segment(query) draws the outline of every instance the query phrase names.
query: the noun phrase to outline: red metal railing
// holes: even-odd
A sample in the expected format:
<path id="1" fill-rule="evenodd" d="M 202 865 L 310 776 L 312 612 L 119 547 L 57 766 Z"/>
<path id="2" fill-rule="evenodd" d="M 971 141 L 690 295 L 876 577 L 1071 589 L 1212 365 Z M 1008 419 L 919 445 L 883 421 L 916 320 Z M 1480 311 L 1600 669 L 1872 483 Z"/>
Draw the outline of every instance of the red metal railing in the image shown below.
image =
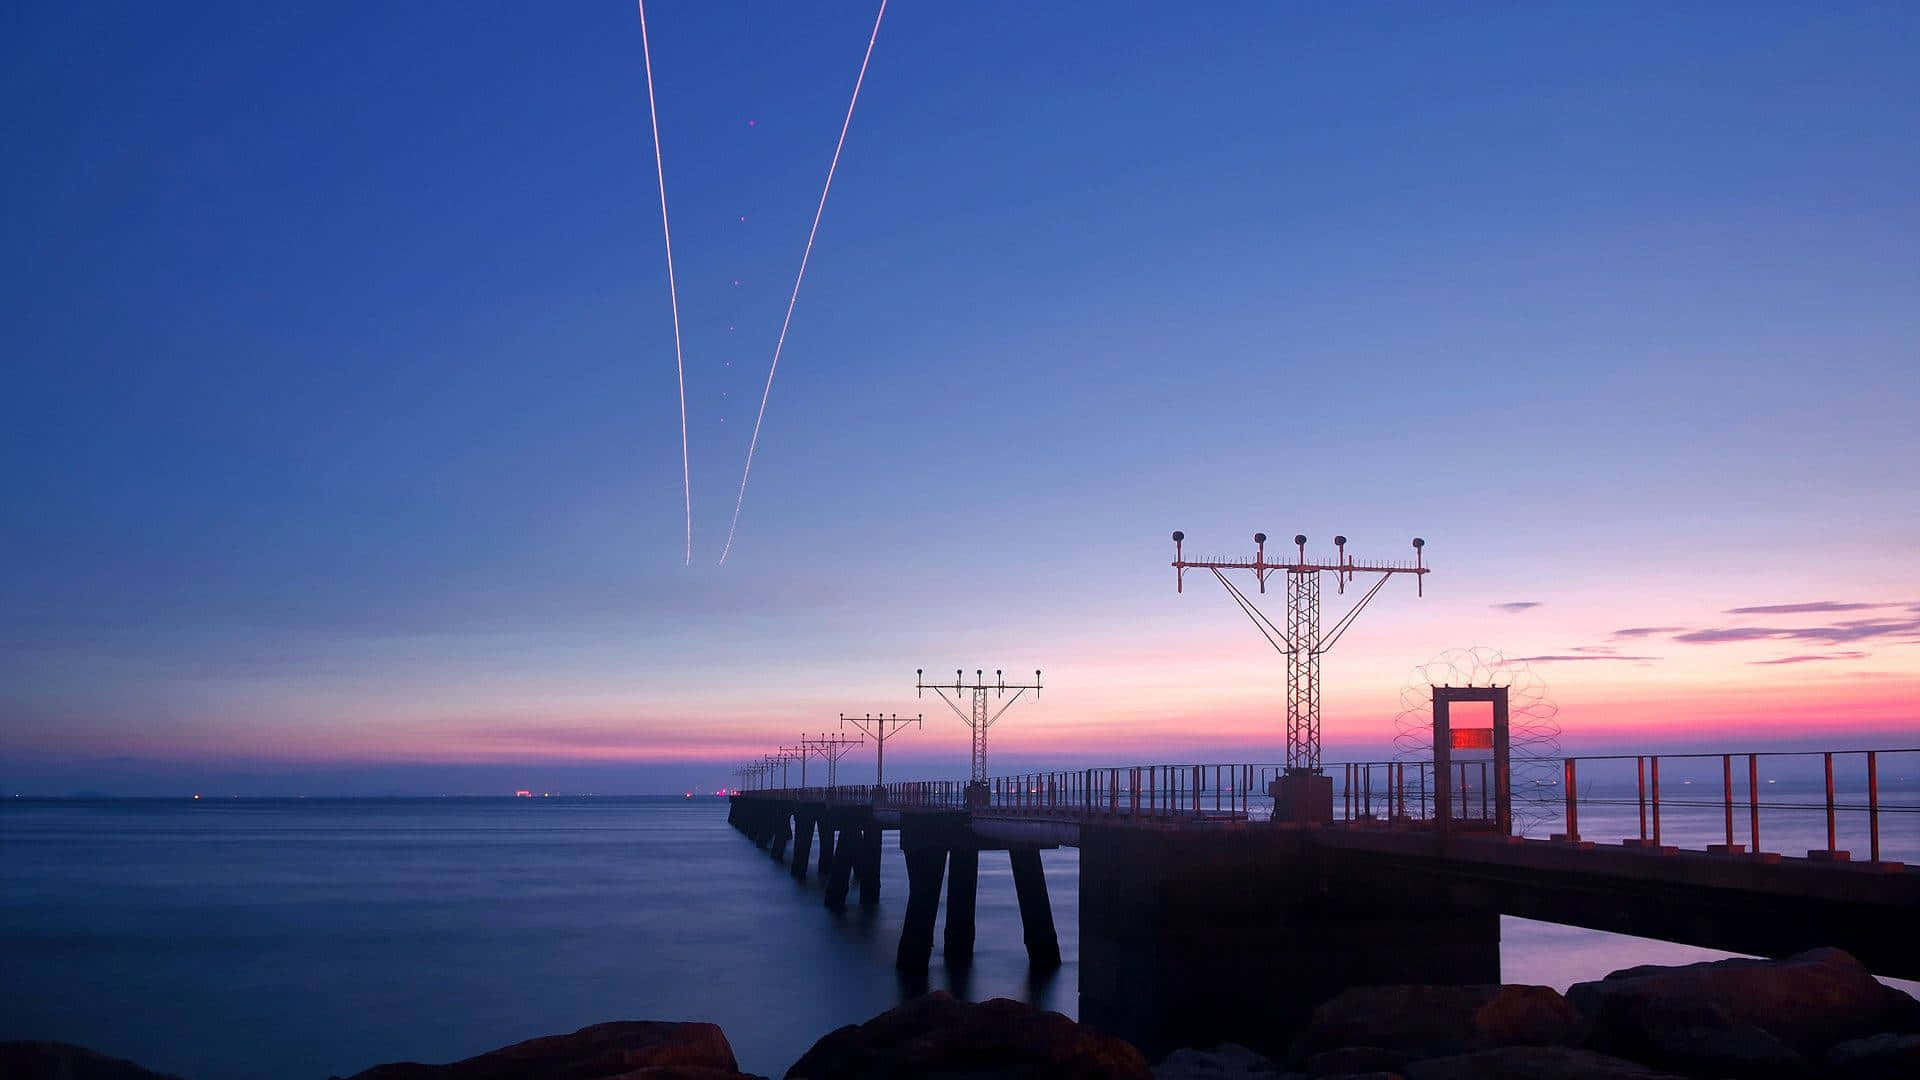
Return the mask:
<path id="1" fill-rule="evenodd" d="M 1584 756 L 1564 759 L 1562 829 L 1553 838 L 1573 842 L 1614 838 L 1591 827 L 1582 833 L 1580 808 L 1610 810 L 1608 826 L 1631 824 L 1636 833 L 1620 839 L 1626 845 L 1664 852 L 1690 846 L 1725 855 L 1764 853 L 1763 836 L 1781 850 L 1804 851 L 1809 859 L 1851 861 L 1861 840 L 1867 863 L 1890 864 L 1893 857 L 1920 858 L 1920 837 L 1909 827 L 1888 838 L 1885 827 L 1891 821 L 1911 822 L 1920 811 L 1920 749 L 1896 749 L 1698 754 Z M 1883 793 L 1882 775 L 1889 763 L 1894 766 L 1895 790 Z M 1625 808 L 1632 807 L 1632 817 L 1623 820 Z"/>
<path id="2" fill-rule="evenodd" d="M 1686 848 L 1728 855 L 1760 853 L 1763 834 L 1779 848 L 1827 861 L 1853 861 L 1857 847 L 1867 862 L 1893 867 L 1895 858 L 1920 861 L 1920 748 L 1874 750 L 1584 756 L 1527 761 L 1533 780 L 1512 790 L 1516 834 L 1576 843 L 1598 839 L 1660 853 Z M 1021 773 L 989 778 L 969 806 L 967 782 L 956 780 L 894 782 L 877 791 L 869 785 L 751 791 L 746 795 L 905 808 L 942 808 L 1008 816 L 1222 822 L 1261 820 L 1272 812 L 1267 786 L 1285 770 L 1274 763 L 1169 763 Z M 1429 827 L 1436 817 L 1434 762 L 1405 760 L 1328 763 L 1323 769 L 1333 782 L 1336 824 Z M 1449 771 L 1447 821 L 1494 824 L 1500 780 L 1489 760 L 1454 761 Z"/>

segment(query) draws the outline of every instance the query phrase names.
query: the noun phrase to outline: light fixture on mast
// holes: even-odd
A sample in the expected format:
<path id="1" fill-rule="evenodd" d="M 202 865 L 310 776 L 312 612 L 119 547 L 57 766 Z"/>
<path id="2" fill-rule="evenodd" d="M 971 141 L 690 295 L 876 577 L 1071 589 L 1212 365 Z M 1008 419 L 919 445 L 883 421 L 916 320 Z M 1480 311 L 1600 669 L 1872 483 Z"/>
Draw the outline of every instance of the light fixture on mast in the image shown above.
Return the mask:
<path id="1" fill-rule="evenodd" d="M 1276 820 L 1323 820 L 1331 815 L 1331 780 L 1321 774 L 1321 704 L 1320 657 L 1332 648 L 1392 576 L 1407 573 L 1415 578 L 1418 596 L 1423 594 L 1425 540 L 1413 538 L 1414 559 L 1409 563 L 1373 561 L 1362 563 L 1346 552 L 1347 537 L 1335 536 L 1336 556 L 1332 562 L 1307 559 L 1305 534 L 1295 535 L 1296 560 L 1268 562 L 1265 557 L 1266 533 L 1254 533 L 1256 552 L 1253 558 L 1186 560 L 1183 551 L 1184 532 L 1174 531 L 1176 591 L 1183 591 L 1185 569 L 1200 568 L 1209 570 L 1272 646 L 1286 657 L 1287 683 L 1286 738 L 1286 774 L 1274 786 Z M 1287 582 L 1286 630 L 1280 630 L 1222 571 L 1235 569 L 1253 570 L 1261 594 L 1270 573 L 1285 572 Z M 1321 574 L 1332 572 L 1339 593 L 1361 573 L 1380 576 L 1341 619 L 1323 634 L 1320 628 Z"/>
<path id="2" fill-rule="evenodd" d="M 982 669 L 976 669 L 976 679 L 970 684 L 964 682 L 962 669 L 957 669 L 954 684 L 931 684 L 924 681 L 924 669 L 916 669 L 916 694 L 932 689 L 972 731 L 969 785 L 984 784 L 986 777 L 986 732 L 1027 690 L 1032 690 L 1037 700 L 1041 688 L 1041 670 L 1035 669 L 1035 681 L 1031 684 L 1007 684 L 1002 670 L 996 669 L 996 679 L 990 683 L 984 680 Z M 1004 698 L 1008 689 L 1014 692 L 997 710 L 989 709 L 989 690 Z M 970 713 L 961 710 L 957 702 L 962 692 L 970 692 L 972 700 Z M 946 696 L 950 689 L 954 697 Z"/>

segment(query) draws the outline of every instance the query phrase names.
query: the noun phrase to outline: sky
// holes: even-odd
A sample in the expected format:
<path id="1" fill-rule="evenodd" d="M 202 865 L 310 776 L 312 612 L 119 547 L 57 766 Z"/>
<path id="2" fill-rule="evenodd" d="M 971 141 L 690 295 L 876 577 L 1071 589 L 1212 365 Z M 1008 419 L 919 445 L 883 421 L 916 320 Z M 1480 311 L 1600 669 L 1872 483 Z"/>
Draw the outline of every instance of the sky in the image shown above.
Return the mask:
<path id="1" fill-rule="evenodd" d="M 992 729 L 991 771 L 1157 761 L 1280 761 L 1284 665 L 1209 576 L 1174 592 L 1172 529 L 1196 552 L 1250 553 L 1255 530 L 1391 560 L 1426 538 L 1425 596 L 1393 580 L 1324 662 L 1326 759 L 1378 754 L 1419 664 L 1476 645 L 1528 660 L 1559 708 L 1564 749 L 1914 746 L 1920 726 L 1920 258 L 1920 14 L 1909 4 L 891 4 L 885 13 L 772 388 L 731 556 L 718 565 L 771 355 L 875 12 L 863 3 L 656 2 L 647 13 L 684 344 L 693 560 L 688 564 L 674 342 L 638 14 L 622 4 L 10 5 L 0 19 L 6 161 L 0 179 L 0 791 L 16 794 L 651 792 L 724 786 L 734 765 L 869 710 L 927 715 L 888 749 L 890 780 L 963 773 L 967 729 L 914 683 L 916 669 L 1043 670 L 1046 689 Z"/>

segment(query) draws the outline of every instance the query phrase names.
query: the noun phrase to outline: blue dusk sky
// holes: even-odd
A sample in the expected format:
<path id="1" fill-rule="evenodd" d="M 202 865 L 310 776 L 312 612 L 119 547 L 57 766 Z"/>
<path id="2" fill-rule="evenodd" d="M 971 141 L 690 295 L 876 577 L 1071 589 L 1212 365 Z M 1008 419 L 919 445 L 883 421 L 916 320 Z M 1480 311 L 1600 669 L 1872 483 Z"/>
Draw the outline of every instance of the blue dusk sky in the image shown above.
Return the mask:
<path id="1" fill-rule="evenodd" d="M 11 4 L 0 18 L 5 387 L 0 412 L 0 791 L 36 794 L 652 791 L 724 785 L 732 764 L 869 709 L 928 713 L 887 755 L 891 776 L 952 776 L 965 760 L 965 727 L 913 690 L 914 669 L 1045 669 L 1048 689 L 995 727 L 995 770 L 1079 762 L 1279 760 L 1282 667 L 1209 576 L 1175 594 L 1168 532 L 1184 528 L 1190 552 L 1249 552 L 1254 530 L 1394 560 L 1428 539 L 1426 596 L 1394 581 L 1325 663 L 1328 759 L 1383 747 L 1413 667 L 1449 648 L 1481 645 L 1529 660 L 1551 688 L 1571 747 L 1903 742 L 1920 728 L 1920 9 L 1910 4 L 893 4 L 887 8 L 783 352 L 731 556 L 718 566 L 770 357 L 876 10 L 862 3 L 656 2 L 647 15 L 684 341 L 694 560 L 685 566 L 681 424 L 640 24 L 632 4 Z"/>

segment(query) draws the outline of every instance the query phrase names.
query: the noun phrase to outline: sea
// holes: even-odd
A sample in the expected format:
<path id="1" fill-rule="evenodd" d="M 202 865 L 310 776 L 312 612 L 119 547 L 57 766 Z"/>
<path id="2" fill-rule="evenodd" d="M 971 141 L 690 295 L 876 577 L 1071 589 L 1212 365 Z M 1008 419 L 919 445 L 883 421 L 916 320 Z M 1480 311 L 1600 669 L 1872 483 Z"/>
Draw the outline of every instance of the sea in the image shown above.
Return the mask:
<path id="1" fill-rule="evenodd" d="M 386 1061 L 446 1062 L 520 1040 L 617 1019 L 709 1020 L 723 1027 L 744 1070 L 778 1077 L 820 1036 L 935 987 L 972 1000 L 1009 996 L 1072 1016 L 1077 1013 L 1077 851 L 1063 848 L 1042 855 L 1066 965 L 1042 976 L 1028 973 L 1010 869 L 997 852 L 981 856 L 975 964 L 965 972 L 944 969 L 936 946 L 932 972 L 917 981 L 892 969 L 907 891 L 903 861 L 889 849 L 878 907 L 827 912 L 816 877 L 801 882 L 727 824 L 725 798 L 568 798 L 0 800 L 0 1039 L 63 1040 L 195 1080 L 345 1076 Z M 1561 988 L 1628 965 L 1722 958 L 1726 953 L 1517 919 L 1503 921 L 1502 980 Z M 1635 808 L 1614 806 L 1581 821 L 1587 836 L 1633 835 Z M 1887 828 L 1890 849 L 1920 860 L 1912 813 Z M 1800 822 L 1771 851 L 1823 844 L 1824 821 Z M 1721 816 L 1709 808 L 1691 812 L 1709 825 Z"/>

